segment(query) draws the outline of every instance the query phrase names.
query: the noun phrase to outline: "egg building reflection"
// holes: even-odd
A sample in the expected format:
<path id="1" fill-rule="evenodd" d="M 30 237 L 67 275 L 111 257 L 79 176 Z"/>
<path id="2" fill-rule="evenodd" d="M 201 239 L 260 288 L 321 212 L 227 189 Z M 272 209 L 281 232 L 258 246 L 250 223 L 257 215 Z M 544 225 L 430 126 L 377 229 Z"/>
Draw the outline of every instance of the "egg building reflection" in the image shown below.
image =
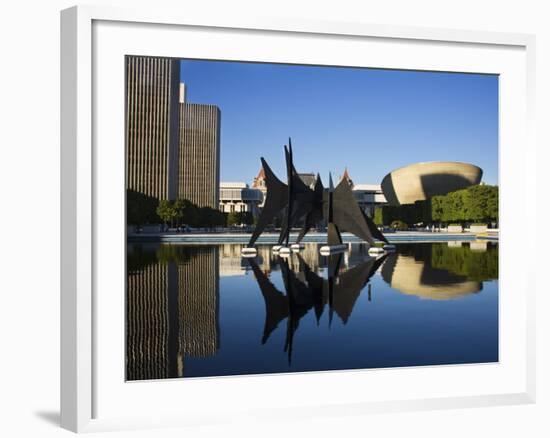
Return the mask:
<path id="1" fill-rule="evenodd" d="M 412 256 L 391 253 L 382 269 L 382 277 L 391 287 L 405 294 L 418 296 L 425 299 L 442 300 L 452 299 L 473 293 L 479 292 L 482 288 L 482 282 L 467 280 L 465 278 L 453 274 L 443 269 L 435 269 L 428 265 L 426 261 L 416 259 Z"/>
<path id="2" fill-rule="evenodd" d="M 462 242 L 450 242 L 446 244 L 429 244 L 401 245 L 397 252 L 389 255 L 381 271 L 383 279 L 393 288 L 405 294 L 417 296 L 424 299 L 441 300 L 446 300 L 458 298 L 480 292 L 483 287 L 483 281 L 498 279 L 498 249 L 495 243 L 473 241 L 468 243 Z"/>

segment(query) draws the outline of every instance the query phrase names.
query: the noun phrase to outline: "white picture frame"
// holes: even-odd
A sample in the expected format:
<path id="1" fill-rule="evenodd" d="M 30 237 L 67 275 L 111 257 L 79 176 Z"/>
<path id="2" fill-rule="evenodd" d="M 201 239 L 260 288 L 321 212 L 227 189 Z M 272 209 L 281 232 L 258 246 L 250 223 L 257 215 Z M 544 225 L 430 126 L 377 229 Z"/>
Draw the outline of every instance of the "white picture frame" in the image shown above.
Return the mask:
<path id="1" fill-rule="evenodd" d="M 213 423 L 253 417 L 261 419 L 288 413 L 294 418 L 328 414 L 333 415 L 527 403 L 535 402 L 535 322 L 534 317 L 535 273 L 527 261 L 513 259 L 513 252 L 533 245 L 513 233 L 533 211 L 521 208 L 522 203 L 535 204 L 536 194 L 533 127 L 535 38 L 530 35 L 348 23 L 249 17 L 199 16 L 186 10 L 166 11 L 154 8 L 131 10 L 106 7 L 79 6 L 61 11 L 61 426 L 76 432 Z M 100 206 L 120 203 L 117 190 L 107 194 L 106 188 L 122 182 L 119 149 L 106 147 L 112 140 L 118 146 L 121 126 L 107 126 L 103 120 L 119 121 L 123 102 L 109 116 L 101 110 L 105 108 L 102 92 L 120 97 L 120 73 L 110 76 L 110 59 L 119 59 L 121 53 L 172 56 L 180 53 L 163 39 L 181 32 L 191 39 L 195 31 L 205 42 L 194 47 L 193 57 L 348 65 L 356 47 L 372 50 L 373 67 L 482 72 L 501 74 L 500 126 L 501 242 L 500 279 L 502 287 L 500 342 L 502 360 L 491 368 L 480 366 L 427 367 L 373 371 L 349 371 L 325 373 L 299 373 L 291 375 L 193 379 L 187 382 L 147 382 L 148 387 L 122 381 L 113 384 L 119 377 L 120 328 L 123 315 L 118 307 L 124 298 L 123 272 L 117 274 L 115 262 L 110 274 L 105 266 L 111 263 L 104 242 L 113 242 L 115 259 L 126 238 L 121 220 L 107 230 Z M 151 401 L 180 392 L 184 383 L 186 394 L 233 393 L 231 407 L 222 395 L 217 403 L 200 396 L 192 404 L 169 410 L 162 403 L 117 410 L 140 395 Z M 313 391 L 295 399 L 295 403 L 286 405 L 282 396 L 297 385 L 313 388 L 322 381 L 330 400 Z M 255 395 L 256 388 L 273 392 L 272 405 L 259 406 L 246 400 Z M 396 384 L 391 390 L 383 382 L 434 382 L 431 389 Z M 113 285 L 111 295 L 121 294 L 111 305 L 108 298 L 97 299 L 107 284 Z M 373 394 L 349 391 L 366 381 Z M 238 41 L 247 54 L 240 54 L 231 41 Z M 138 37 L 147 30 L 147 44 Z M 519 220 L 514 213 L 518 207 L 523 212 Z M 454 387 L 440 384 L 454 380 Z M 110 354 L 115 372 L 109 369 Z M 299 45 L 312 50 L 300 52 Z M 513 176 L 515 185 L 505 183 Z M 261 50 L 269 41 L 269 51 Z M 299 47 L 293 53 L 289 44 Z"/>

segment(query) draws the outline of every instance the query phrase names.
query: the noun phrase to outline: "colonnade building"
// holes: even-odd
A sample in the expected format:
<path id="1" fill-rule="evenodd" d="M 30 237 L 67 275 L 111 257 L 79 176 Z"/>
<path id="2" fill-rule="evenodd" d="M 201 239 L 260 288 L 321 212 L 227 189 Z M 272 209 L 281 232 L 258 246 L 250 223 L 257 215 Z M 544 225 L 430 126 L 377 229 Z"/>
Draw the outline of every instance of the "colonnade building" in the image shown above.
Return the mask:
<path id="1" fill-rule="evenodd" d="M 160 200 L 187 199 L 201 207 L 218 208 L 219 198 L 220 150 L 220 109 L 216 106 L 186 102 L 186 90 L 184 84 L 180 84 L 180 60 L 160 57 L 126 56 L 126 188 Z"/>

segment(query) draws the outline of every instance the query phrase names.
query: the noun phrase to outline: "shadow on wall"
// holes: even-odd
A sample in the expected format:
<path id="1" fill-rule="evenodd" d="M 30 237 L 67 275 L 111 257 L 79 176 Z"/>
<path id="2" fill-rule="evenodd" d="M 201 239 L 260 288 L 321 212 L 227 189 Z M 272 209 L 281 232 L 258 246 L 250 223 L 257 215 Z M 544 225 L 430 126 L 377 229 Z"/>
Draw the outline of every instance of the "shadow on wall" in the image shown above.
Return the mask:
<path id="1" fill-rule="evenodd" d="M 440 174 L 432 174 L 420 176 L 421 184 L 426 199 L 439 195 L 444 195 L 448 193 L 466 188 L 480 183 L 481 175 L 474 180 L 465 177 L 461 175 L 446 174 L 442 173 Z"/>
<path id="2" fill-rule="evenodd" d="M 385 197 L 387 201 L 390 205 L 399 205 L 399 201 L 396 193 L 391 173 L 388 173 L 383 179 L 381 183 L 381 187 L 383 191 Z"/>

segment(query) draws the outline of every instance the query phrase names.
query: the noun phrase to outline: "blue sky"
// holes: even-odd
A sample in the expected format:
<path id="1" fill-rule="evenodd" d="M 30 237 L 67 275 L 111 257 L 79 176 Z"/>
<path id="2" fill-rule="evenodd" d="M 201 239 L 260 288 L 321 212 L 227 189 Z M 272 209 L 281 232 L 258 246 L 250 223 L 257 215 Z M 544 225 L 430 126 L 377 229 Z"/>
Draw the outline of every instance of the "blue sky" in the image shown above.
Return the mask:
<path id="1" fill-rule="evenodd" d="M 260 168 L 260 156 L 264 157 L 280 178 L 285 178 L 283 145 L 292 137 L 295 164 L 298 172 L 319 172 L 325 183 L 330 170 L 336 178 L 342 174 L 346 166 L 355 183 L 379 183 L 386 173 L 401 166 L 422 161 L 464 161 L 480 166 L 484 170 L 483 181 L 489 184 L 498 184 L 498 76 L 485 75 L 350 68 L 321 67 L 214 61 L 183 60 L 181 66 L 181 81 L 187 84 L 187 101 L 194 103 L 216 104 L 221 111 L 221 180 L 251 182 Z"/>

